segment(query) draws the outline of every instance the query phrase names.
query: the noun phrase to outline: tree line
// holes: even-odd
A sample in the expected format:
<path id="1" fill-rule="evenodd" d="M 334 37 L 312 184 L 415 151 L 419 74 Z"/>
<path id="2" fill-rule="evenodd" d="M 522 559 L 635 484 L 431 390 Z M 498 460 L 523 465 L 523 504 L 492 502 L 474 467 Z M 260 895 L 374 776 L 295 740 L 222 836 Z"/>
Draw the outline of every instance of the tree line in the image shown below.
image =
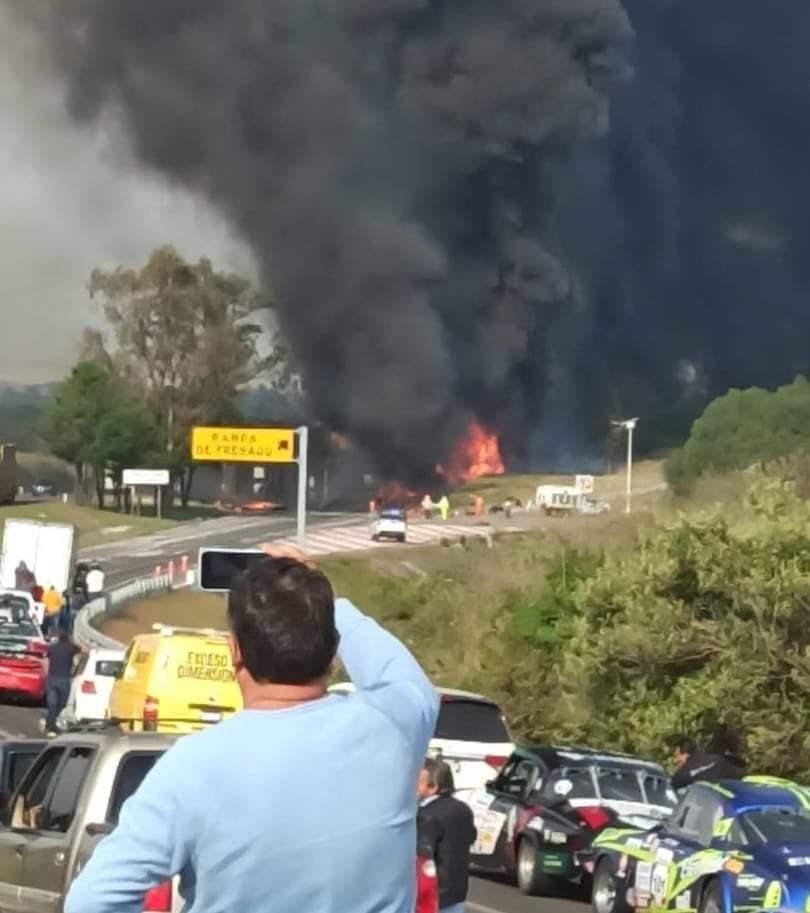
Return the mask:
<path id="1" fill-rule="evenodd" d="M 79 361 L 67 379 L 58 386 L 44 417 L 43 437 L 54 454 L 74 466 L 80 484 L 86 493 L 93 487 L 100 508 L 104 506 L 105 476 L 111 472 L 118 493 L 124 468 L 143 466 L 169 469 L 178 483 L 184 506 L 188 501 L 195 468 L 190 458 L 188 439 L 193 425 L 238 423 L 242 417 L 239 407 L 240 389 L 262 375 L 283 390 L 291 380 L 289 355 L 278 334 L 272 333 L 272 299 L 243 276 L 219 271 L 205 258 L 190 263 L 169 246 L 155 250 L 141 269 L 94 270 L 89 280 L 90 297 L 100 302 L 106 329 L 85 331 Z"/>

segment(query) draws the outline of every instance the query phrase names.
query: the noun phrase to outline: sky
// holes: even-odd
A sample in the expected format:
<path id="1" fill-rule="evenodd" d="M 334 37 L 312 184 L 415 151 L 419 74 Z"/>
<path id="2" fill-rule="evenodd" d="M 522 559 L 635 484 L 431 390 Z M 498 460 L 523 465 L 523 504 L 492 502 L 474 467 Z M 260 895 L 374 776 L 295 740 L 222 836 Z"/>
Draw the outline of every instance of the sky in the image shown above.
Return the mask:
<path id="1" fill-rule="evenodd" d="M 218 266 L 255 276 L 255 267 L 250 253 L 213 208 L 136 165 L 117 126 L 107 121 L 95 127 L 75 126 L 64 111 L 61 82 L 48 71 L 47 62 L 31 39 L 5 21 L 0 4 L 0 261 L 0 381 L 18 384 L 42 383 L 62 379 L 76 360 L 78 342 L 84 327 L 101 322 L 99 310 L 86 293 L 86 284 L 93 267 L 136 266 L 144 262 L 152 249 L 167 242 L 175 245 L 182 255 L 194 259 L 206 255 Z"/>

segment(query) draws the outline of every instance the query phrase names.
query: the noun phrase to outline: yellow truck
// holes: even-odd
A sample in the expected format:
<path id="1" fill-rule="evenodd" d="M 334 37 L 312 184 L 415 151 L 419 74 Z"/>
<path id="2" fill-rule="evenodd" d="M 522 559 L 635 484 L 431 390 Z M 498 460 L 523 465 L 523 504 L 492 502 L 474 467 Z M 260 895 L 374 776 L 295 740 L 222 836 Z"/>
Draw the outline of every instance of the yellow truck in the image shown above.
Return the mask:
<path id="1" fill-rule="evenodd" d="M 18 488 L 16 454 L 16 445 L 0 443 L 0 504 L 9 504 L 15 501 Z"/>

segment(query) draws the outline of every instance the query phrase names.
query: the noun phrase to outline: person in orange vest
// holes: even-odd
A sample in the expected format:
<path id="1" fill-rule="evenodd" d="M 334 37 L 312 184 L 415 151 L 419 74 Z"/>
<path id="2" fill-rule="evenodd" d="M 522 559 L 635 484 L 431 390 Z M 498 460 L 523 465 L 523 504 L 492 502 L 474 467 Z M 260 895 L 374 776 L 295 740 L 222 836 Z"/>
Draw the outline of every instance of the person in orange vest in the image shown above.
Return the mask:
<path id="1" fill-rule="evenodd" d="M 42 602 L 44 607 L 43 626 L 43 632 L 46 636 L 55 629 L 57 620 L 59 619 L 63 604 L 63 599 L 60 593 L 52 585 L 43 593 Z"/>

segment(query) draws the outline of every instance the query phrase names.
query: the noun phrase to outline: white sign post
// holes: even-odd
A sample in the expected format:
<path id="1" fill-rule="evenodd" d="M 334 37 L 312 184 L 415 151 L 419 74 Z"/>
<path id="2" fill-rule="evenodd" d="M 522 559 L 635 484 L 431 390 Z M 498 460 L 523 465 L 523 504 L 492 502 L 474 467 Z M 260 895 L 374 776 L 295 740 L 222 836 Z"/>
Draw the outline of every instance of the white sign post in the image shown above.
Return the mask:
<path id="1" fill-rule="evenodd" d="M 154 487 L 157 493 L 156 497 L 157 517 L 162 518 L 162 488 L 171 484 L 170 469 L 127 469 L 123 471 L 122 480 L 123 485 L 130 488 L 133 507 L 135 502 L 135 487 Z"/>
<path id="2" fill-rule="evenodd" d="M 575 487 L 580 494 L 585 495 L 589 495 L 593 494 L 594 488 L 594 477 L 591 475 L 577 475 L 575 479 Z"/>

